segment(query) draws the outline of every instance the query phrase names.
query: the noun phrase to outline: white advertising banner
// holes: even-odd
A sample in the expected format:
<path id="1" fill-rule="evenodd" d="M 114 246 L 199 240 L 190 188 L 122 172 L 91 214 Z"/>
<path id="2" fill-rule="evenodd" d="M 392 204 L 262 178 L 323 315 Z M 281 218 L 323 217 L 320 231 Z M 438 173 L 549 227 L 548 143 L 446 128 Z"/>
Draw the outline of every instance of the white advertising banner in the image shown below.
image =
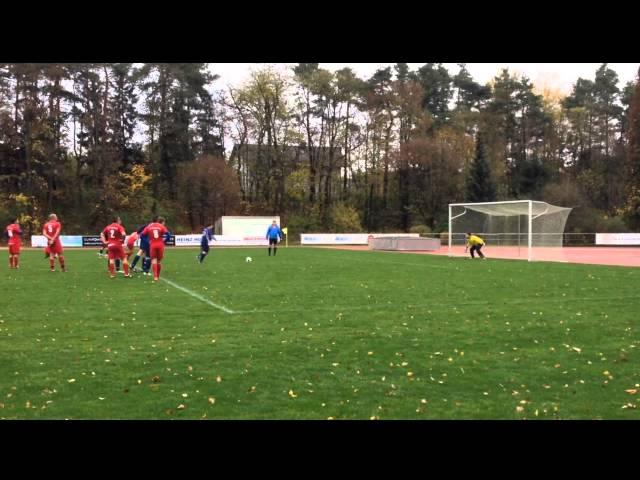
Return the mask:
<path id="1" fill-rule="evenodd" d="M 47 245 L 47 240 L 45 236 L 43 235 L 32 235 L 31 238 L 31 246 L 34 247 L 46 247 Z"/>
<path id="2" fill-rule="evenodd" d="M 268 240 L 263 236 L 243 236 L 221 235 L 216 235 L 214 240 L 209 242 L 210 246 L 214 247 L 219 246 L 268 246 Z M 175 235 L 175 246 L 199 246 L 202 236 L 201 234 L 192 234 L 190 235 Z M 61 235 L 60 237 L 63 247 L 83 247 L 83 236 L 67 236 Z M 31 246 L 43 248 L 47 246 L 47 240 L 45 236 L 41 235 L 31 235 Z M 100 247 L 101 243 L 97 236 L 86 237 L 86 235 L 84 239 L 96 237 L 94 242 L 86 242 L 84 247 Z M 135 243 L 138 247 L 141 240 L 137 239 Z"/>
<path id="3" fill-rule="evenodd" d="M 359 234 L 344 234 L 339 233 L 335 234 L 301 234 L 301 244 L 318 245 L 367 245 L 370 238 L 393 237 L 409 237 L 413 238 L 420 236 L 416 233 L 407 234 L 403 233 L 369 234 L 370 233 Z"/>
<path id="4" fill-rule="evenodd" d="M 176 235 L 175 240 L 176 246 L 193 246 L 200 245 L 200 242 L 202 235 L 193 234 L 191 235 Z"/>
<path id="5" fill-rule="evenodd" d="M 596 245 L 640 245 L 640 233 L 596 233 Z"/>
<path id="6" fill-rule="evenodd" d="M 268 242 L 264 236 L 245 236 L 223 235 L 215 235 L 213 240 L 209 242 L 210 247 L 223 246 L 268 246 Z M 199 246 L 201 241 L 202 235 L 200 234 L 194 234 L 190 235 L 175 235 L 176 246 Z"/>
<path id="7" fill-rule="evenodd" d="M 70 235 L 60 235 L 59 237 L 63 247 L 83 247 L 82 236 Z M 46 247 L 48 243 L 47 238 L 43 235 L 31 235 L 31 247 Z"/>

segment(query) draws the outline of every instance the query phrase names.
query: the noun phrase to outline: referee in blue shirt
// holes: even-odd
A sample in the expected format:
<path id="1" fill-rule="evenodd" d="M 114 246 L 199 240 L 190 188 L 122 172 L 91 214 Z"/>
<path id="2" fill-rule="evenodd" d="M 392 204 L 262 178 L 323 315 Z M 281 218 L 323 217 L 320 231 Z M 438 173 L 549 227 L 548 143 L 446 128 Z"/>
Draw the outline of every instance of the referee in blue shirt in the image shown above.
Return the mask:
<path id="1" fill-rule="evenodd" d="M 283 236 L 283 232 L 277 224 L 275 220 L 273 220 L 272 225 L 268 228 L 267 232 L 266 237 L 269 241 L 268 253 L 271 257 L 271 247 L 273 244 L 273 255 L 275 256 L 277 251 L 277 247 L 278 239 L 282 240 Z"/>

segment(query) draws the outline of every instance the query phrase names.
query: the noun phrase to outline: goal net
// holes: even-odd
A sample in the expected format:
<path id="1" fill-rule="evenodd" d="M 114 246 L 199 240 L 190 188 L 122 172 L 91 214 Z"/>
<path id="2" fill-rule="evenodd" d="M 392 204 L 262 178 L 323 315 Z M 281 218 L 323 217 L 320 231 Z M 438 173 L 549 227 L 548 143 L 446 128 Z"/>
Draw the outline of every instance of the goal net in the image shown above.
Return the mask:
<path id="1" fill-rule="evenodd" d="M 515 201 L 449 204 L 449 256 L 465 255 L 465 233 L 473 233 L 481 237 L 486 242 L 482 252 L 489 257 L 500 258 L 536 260 L 564 261 L 563 247 L 563 235 L 567 219 L 572 209 L 551 205 L 545 202 L 526 200 Z"/>

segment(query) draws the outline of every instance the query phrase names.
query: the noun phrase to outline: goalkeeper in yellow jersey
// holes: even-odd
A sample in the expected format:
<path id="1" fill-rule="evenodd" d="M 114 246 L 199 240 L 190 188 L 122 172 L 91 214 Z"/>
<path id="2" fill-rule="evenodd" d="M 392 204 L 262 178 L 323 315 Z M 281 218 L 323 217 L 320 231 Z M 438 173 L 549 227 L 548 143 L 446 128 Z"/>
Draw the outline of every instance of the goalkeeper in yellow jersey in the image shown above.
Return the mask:
<path id="1" fill-rule="evenodd" d="M 483 239 L 476 235 L 472 233 L 466 233 L 466 237 L 467 243 L 466 242 L 465 254 L 470 247 L 471 258 L 475 258 L 474 252 L 477 252 L 482 259 L 487 259 L 484 255 L 481 250 L 485 243 Z"/>

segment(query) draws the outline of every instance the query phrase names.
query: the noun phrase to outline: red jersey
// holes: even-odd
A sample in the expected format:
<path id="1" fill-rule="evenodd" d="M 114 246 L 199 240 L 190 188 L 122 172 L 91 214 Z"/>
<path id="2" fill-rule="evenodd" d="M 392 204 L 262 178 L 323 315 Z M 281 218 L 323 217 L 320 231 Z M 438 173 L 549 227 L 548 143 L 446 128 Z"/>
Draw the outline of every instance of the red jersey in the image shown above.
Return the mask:
<path id="1" fill-rule="evenodd" d="M 130 248 L 132 249 L 133 248 L 136 241 L 139 237 L 138 233 L 134 231 L 134 232 L 127 237 L 126 241 L 126 245 Z"/>
<path id="2" fill-rule="evenodd" d="M 108 245 L 123 245 L 126 234 L 125 229 L 120 224 L 116 223 L 112 223 L 105 228 L 102 233 L 106 239 Z"/>
<path id="3" fill-rule="evenodd" d="M 60 222 L 56 221 L 48 221 L 43 227 L 43 233 L 47 238 L 56 242 L 60 242 L 59 237 L 61 230 L 62 226 Z"/>
<path id="4" fill-rule="evenodd" d="M 150 223 L 142 232 L 143 235 L 147 234 L 150 241 L 151 247 L 164 247 L 164 235 L 169 232 L 166 227 L 162 224 L 158 223 Z"/>
<path id="5" fill-rule="evenodd" d="M 9 239 L 8 242 L 9 245 L 20 245 L 21 241 L 20 235 L 23 234 L 18 224 L 11 224 L 6 227 L 6 231 Z"/>

